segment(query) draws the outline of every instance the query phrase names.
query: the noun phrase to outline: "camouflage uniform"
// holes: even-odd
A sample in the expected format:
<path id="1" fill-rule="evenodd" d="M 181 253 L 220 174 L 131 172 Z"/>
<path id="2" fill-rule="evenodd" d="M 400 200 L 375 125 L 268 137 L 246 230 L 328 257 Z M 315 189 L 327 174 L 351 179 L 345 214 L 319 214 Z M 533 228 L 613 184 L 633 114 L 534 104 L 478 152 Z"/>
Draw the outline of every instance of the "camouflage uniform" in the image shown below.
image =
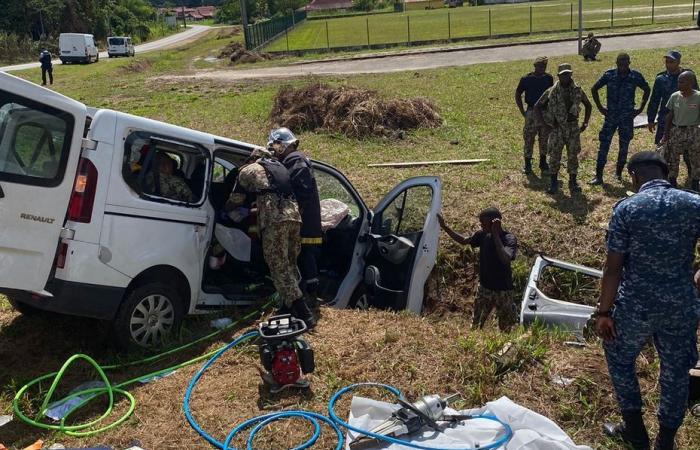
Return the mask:
<path id="1" fill-rule="evenodd" d="M 700 178 L 700 128 L 693 126 L 687 127 L 675 127 L 671 128 L 666 145 L 662 151 L 664 159 L 667 161 L 669 169 L 669 178 L 676 179 L 678 176 L 680 161 L 685 152 L 689 155 L 692 174 L 688 174 L 689 178 L 696 179 Z"/>
<path id="2" fill-rule="evenodd" d="M 581 54 L 586 60 L 591 59 L 595 60 L 596 57 L 602 45 L 595 37 L 591 37 L 585 39 L 582 45 Z"/>
<path id="3" fill-rule="evenodd" d="M 547 153 L 547 146 L 549 131 L 546 127 L 539 124 L 536 116 L 534 110 L 528 109 L 525 114 L 525 122 L 523 130 L 524 148 L 524 159 L 532 159 L 535 140 L 538 136 L 540 154 L 543 158 Z"/>
<path id="4" fill-rule="evenodd" d="M 578 155 L 581 149 L 580 138 L 580 130 L 578 119 L 582 103 L 586 96 L 584 91 L 572 81 L 571 85 L 566 89 L 557 81 L 554 86 L 545 92 L 539 102 L 542 107 L 546 106 L 544 117 L 546 122 L 553 128 L 549 137 L 548 148 L 550 173 L 556 176 L 560 170 L 562 149 L 566 146 L 567 152 L 567 172 L 572 175 L 577 174 L 578 164 Z"/>
<path id="5" fill-rule="evenodd" d="M 479 285 L 474 304 L 473 326 L 481 328 L 484 326 L 492 310 L 495 308 L 498 319 L 498 325 L 500 330 L 507 330 L 517 322 L 516 304 L 513 301 L 513 292 L 509 290 L 504 291 L 485 288 L 483 285 Z"/>
<path id="6" fill-rule="evenodd" d="M 296 262 L 300 251 L 301 243 L 300 234 L 301 218 L 296 201 L 292 198 L 284 198 L 272 192 L 263 192 L 271 187 L 264 167 L 256 162 L 241 169 L 238 180 L 241 186 L 249 192 L 258 193 L 256 199 L 258 212 L 257 219 L 258 227 L 262 241 L 263 254 L 270 271 L 271 278 L 283 304 L 288 307 L 296 300 L 300 299 L 303 295 L 299 287 L 300 279 Z"/>
<path id="7" fill-rule="evenodd" d="M 641 411 L 643 405 L 635 369 L 635 362 L 643 346 L 652 339 L 659 355 L 661 369 L 660 376 L 661 395 L 658 412 L 659 424 L 675 430 L 682 424 L 688 396 L 689 380 L 688 371 L 695 366 L 698 359 L 696 336 L 700 309 L 700 302 L 693 284 L 693 251 L 700 234 L 700 196 L 672 188 L 668 181 L 657 179 L 645 183 L 638 193 L 621 201 L 615 206 L 608 230 L 607 251 L 624 254 L 625 259 L 621 282 L 615 299 L 613 316 L 616 338 L 604 346 L 609 371 L 620 408 L 624 412 Z"/>
<path id="8" fill-rule="evenodd" d="M 191 203 L 195 200 L 191 191 L 183 179 L 175 175 L 163 173 L 158 173 L 158 185 L 160 189 L 159 193 L 157 192 L 154 174 L 150 173 L 145 176 L 144 183 L 145 191 L 150 194 L 178 201 Z"/>

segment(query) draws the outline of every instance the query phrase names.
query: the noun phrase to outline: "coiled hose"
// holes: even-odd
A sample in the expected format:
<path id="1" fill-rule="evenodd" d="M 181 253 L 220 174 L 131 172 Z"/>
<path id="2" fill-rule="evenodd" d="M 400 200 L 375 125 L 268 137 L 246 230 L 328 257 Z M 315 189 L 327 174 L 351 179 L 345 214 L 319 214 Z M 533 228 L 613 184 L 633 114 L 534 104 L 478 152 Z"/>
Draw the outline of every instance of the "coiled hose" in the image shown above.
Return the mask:
<path id="1" fill-rule="evenodd" d="M 497 422 L 504 428 L 504 434 L 492 443 L 476 448 L 444 449 L 416 444 L 398 439 L 373 433 L 354 427 L 337 416 L 334 410 L 337 402 L 341 396 L 350 391 L 363 387 L 377 387 L 387 390 L 399 398 L 403 398 L 401 392 L 393 386 L 377 383 L 358 383 L 347 386 L 334 393 L 328 403 L 328 417 L 313 412 L 300 410 L 287 410 L 254 417 L 243 422 L 231 430 L 223 442 L 217 440 L 203 430 L 193 417 L 190 410 L 190 398 L 197 383 L 206 370 L 221 356 L 230 349 L 250 340 L 259 335 L 257 331 L 253 330 L 243 334 L 215 353 L 197 372 L 192 378 L 185 392 L 183 400 L 183 411 L 188 422 L 195 431 L 213 446 L 221 450 L 237 450 L 229 446 L 231 441 L 246 429 L 251 428 L 246 439 L 246 450 L 253 450 L 252 444 L 258 432 L 268 425 L 276 421 L 294 418 L 305 420 L 313 426 L 314 430 L 312 436 L 305 442 L 290 450 L 305 450 L 314 445 L 320 435 L 320 425 L 319 421 L 327 424 L 336 432 L 337 444 L 334 450 L 342 450 L 344 442 L 342 428 L 366 435 L 386 442 L 423 450 L 491 450 L 499 448 L 509 441 L 512 436 L 512 431 L 511 427 L 494 416 L 486 415 L 481 415 L 473 417 Z"/>

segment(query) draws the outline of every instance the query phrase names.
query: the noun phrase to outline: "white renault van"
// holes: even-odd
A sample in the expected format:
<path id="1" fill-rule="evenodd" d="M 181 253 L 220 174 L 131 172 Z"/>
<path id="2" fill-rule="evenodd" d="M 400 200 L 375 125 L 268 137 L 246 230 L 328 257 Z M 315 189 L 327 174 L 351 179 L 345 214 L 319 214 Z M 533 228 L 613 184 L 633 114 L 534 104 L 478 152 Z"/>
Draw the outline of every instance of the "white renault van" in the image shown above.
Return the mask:
<path id="1" fill-rule="evenodd" d="M 99 52 L 94 40 L 94 36 L 90 34 L 70 33 L 61 33 L 59 36 L 59 47 L 60 53 L 59 58 L 63 64 L 72 62 L 89 63 L 99 61 Z"/>
<path id="2" fill-rule="evenodd" d="M 229 231 L 230 224 L 220 220 L 222 206 L 234 188 L 236 171 L 257 146 L 114 111 L 89 109 L 81 103 L 11 75 L 0 73 L 0 282 L 0 289 L 20 312 L 43 310 L 108 320 L 118 341 L 123 345 L 156 346 L 167 333 L 178 327 L 184 316 L 236 305 L 249 306 L 274 290 L 266 274 L 259 241 L 253 231 L 239 233 L 241 252 L 233 251 L 223 266 L 213 270 L 208 263 L 216 230 Z M 436 217 L 441 204 L 440 181 L 435 177 L 416 177 L 400 183 L 373 209 L 368 208 L 346 177 L 332 166 L 313 161 L 321 200 L 344 204 L 345 215 L 324 232 L 320 295 L 335 307 L 369 306 L 421 312 L 424 284 L 435 263 L 439 231 Z M 190 202 L 166 197 L 158 194 L 152 167 L 155 153 L 166 153 L 177 166 L 175 174 L 183 179 L 193 194 Z"/>
<path id="3" fill-rule="evenodd" d="M 107 50 L 109 58 L 120 56 L 132 57 L 135 56 L 135 51 L 133 43 L 130 37 L 107 37 Z"/>

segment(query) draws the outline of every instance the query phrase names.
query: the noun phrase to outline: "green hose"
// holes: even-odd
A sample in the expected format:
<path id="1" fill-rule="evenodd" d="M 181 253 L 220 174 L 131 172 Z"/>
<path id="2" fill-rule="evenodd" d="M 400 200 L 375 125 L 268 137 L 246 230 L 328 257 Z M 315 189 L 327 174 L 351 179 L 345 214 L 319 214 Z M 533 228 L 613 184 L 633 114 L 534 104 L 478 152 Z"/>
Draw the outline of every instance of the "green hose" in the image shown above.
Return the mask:
<path id="1" fill-rule="evenodd" d="M 57 372 L 44 375 L 33 380 L 26 384 L 16 393 L 12 404 L 14 413 L 19 420 L 29 425 L 42 429 L 58 431 L 70 436 L 79 437 L 86 437 L 106 431 L 119 425 L 131 416 L 135 409 L 136 403 L 134 397 L 123 388 L 134 383 L 158 376 L 190 365 L 211 357 L 221 349 L 217 349 L 176 365 L 130 379 L 112 386 L 104 371 L 120 369 L 158 361 L 169 355 L 179 352 L 218 335 L 255 316 L 276 302 L 273 298 L 257 309 L 220 330 L 215 331 L 186 344 L 146 358 L 125 363 L 102 366 L 89 356 L 82 354 L 76 354 L 70 357 Z M 90 396 L 70 409 L 57 425 L 41 422 L 41 418 L 46 412 L 56 389 L 67 369 L 75 362 L 80 360 L 85 361 L 95 369 L 104 384 L 103 387 L 92 388 L 73 393 L 62 399 L 63 402 L 83 395 Z M 30 388 L 53 377 L 53 381 L 46 395 L 35 419 L 28 417 L 21 410 L 19 406 L 20 399 Z M 100 417 L 89 422 L 75 425 L 66 425 L 65 421 L 71 414 L 99 396 L 104 394 L 108 395 L 108 407 Z M 113 410 L 115 394 L 121 395 L 127 398 L 129 402 L 129 409 L 116 420 L 100 428 L 85 430 L 98 424 L 108 417 Z"/>

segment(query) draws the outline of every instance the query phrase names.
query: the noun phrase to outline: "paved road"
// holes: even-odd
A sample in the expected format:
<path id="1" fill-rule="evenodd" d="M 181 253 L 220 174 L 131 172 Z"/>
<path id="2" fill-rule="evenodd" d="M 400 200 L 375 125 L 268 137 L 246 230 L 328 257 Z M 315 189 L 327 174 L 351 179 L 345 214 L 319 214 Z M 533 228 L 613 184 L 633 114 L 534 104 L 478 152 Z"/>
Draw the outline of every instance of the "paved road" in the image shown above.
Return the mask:
<path id="1" fill-rule="evenodd" d="M 189 78 L 231 81 L 247 79 L 300 77 L 310 75 L 326 75 L 372 73 L 381 73 L 435 68 L 517 60 L 532 59 L 540 55 L 556 56 L 577 55 L 576 41 L 553 43 L 535 43 L 524 45 L 513 45 L 496 48 L 482 49 L 467 49 L 442 53 L 410 54 L 391 56 L 378 59 L 356 59 L 344 61 L 315 62 L 306 64 L 250 69 L 221 70 L 201 72 L 190 75 L 163 77 L 170 79 L 180 79 Z M 632 36 L 607 37 L 603 41 L 604 51 L 661 48 L 665 49 L 681 45 L 696 44 L 700 43 L 700 29 L 691 31 L 669 32 Z"/>
<path id="2" fill-rule="evenodd" d="M 138 54 L 156 50 L 160 50 L 173 47 L 192 40 L 203 33 L 210 29 L 210 27 L 201 25 L 190 25 L 187 30 L 174 34 L 164 38 L 135 46 L 135 52 Z M 0 67 L 0 71 L 6 72 L 33 68 L 37 68 L 41 65 L 37 62 L 32 63 L 22 64 L 12 66 Z M 100 59 L 107 59 L 109 54 L 105 51 L 99 53 Z M 60 64 L 60 60 L 56 59 L 52 62 L 55 64 Z"/>

